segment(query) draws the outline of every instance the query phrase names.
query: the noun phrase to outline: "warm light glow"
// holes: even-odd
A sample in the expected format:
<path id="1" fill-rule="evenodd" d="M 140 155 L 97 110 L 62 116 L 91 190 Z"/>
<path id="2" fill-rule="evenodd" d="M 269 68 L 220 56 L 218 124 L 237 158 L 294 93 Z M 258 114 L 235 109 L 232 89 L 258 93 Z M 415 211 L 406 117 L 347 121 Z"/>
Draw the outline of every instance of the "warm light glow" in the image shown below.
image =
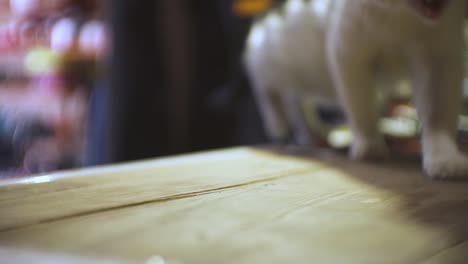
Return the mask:
<path id="1" fill-rule="evenodd" d="M 262 12 L 269 8 L 271 5 L 271 0 L 238 0 L 233 3 L 233 10 L 235 14 L 242 16 L 252 16 Z"/>

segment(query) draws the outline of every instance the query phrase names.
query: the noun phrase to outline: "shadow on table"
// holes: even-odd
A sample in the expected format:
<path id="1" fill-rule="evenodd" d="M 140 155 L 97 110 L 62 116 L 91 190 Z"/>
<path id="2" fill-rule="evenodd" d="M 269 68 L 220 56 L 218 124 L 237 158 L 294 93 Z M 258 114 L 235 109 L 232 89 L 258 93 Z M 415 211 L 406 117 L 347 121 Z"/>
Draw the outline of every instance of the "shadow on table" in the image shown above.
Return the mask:
<path id="1" fill-rule="evenodd" d="M 419 157 L 407 157 L 395 154 L 393 159 L 385 163 L 377 164 L 361 163 L 349 160 L 343 152 L 339 153 L 328 150 L 313 150 L 302 147 L 278 146 L 261 149 L 280 154 L 285 154 L 298 156 L 302 158 L 318 160 L 332 167 L 342 171 L 348 175 L 368 185 L 394 193 L 403 199 L 402 212 L 409 217 L 414 219 L 424 225 L 428 225 L 448 232 L 454 236 L 454 247 L 467 241 L 468 235 L 468 181 L 449 182 L 437 181 L 432 181 L 422 173 Z M 466 258 L 468 260 L 468 252 L 464 252 Z"/>

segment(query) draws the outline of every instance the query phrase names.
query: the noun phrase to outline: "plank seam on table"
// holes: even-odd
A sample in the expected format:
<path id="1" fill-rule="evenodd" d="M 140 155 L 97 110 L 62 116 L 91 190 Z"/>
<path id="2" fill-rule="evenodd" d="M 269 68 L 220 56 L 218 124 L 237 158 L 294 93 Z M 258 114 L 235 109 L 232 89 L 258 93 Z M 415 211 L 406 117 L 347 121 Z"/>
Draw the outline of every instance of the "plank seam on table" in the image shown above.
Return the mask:
<path id="1" fill-rule="evenodd" d="M 325 166 L 319 166 L 315 165 L 315 166 L 306 167 L 301 169 L 292 170 L 276 176 L 232 185 L 186 193 L 157 198 L 155 199 L 121 205 L 105 208 L 97 209 L 55 217 L 38 221 L 9 227 L 0 228 L 0 233 L 21 229 L 40 224 L 55 222 L 72 218 L 95 214 L 128 208 L 138 206 L 154 203 L 160 203 L 167 202 L 195 197 L 238 188 L 253 185 L 277 180 L 285 178 L 298 176 L 311 171 L 318 172 L 328 168 Z"/>
<path id="2" fill-rule="evenodd" d="M 30 219 L 24 219 L 21 221 L 4 221 L 0 226 L 0 231 L 13 229 L 17 226 L 29 225 L 50 219 L 54 219 L 67 216 L 89 212 L 98 212 L 110 208 L 114 208 L 119 206 L 124 207 L 136 203 L 149 203 L 163 199 L 168 199 L 168 197 L 176 195 L 174 199 L 177 199 L 180 194 L 182 199 L 185 196 L 194 196 L 189 193 L 195 193 L 195 195 L 199 195 L 204 192 L 209 192 L 221 187 L 232 188 L 243 185 L 255 183 L 257 176 L 249 181 L 247 177 L 243 182 L 232 183 L 225 185 L 205 185 L 205 189 L 197 189 L 165 196 L 147 197 L 147 199 L 141 200 L 128 201 L 123 203 L 117 204 L 116 203 L 98 207 L 78 208 L 62 214 L 52 213 L 54 214 L 44 214 L 39 217 L 34 217 Z M 200 159 L 209 158 L 210 161 L 219 161 L 217 160 L 225 161 L 236 160 L 245 156 L 245 154 L 257 156 L 260 155 L 265 157 L 277 159 L 279 155 L 283 159 L 294 161 L 302 161 L 300 167 L 290 168 L 277 173 L 270 172 L 264 173 L 259 177 L 267 181 L 270 179 L 273 180 L 282 175 L 294 174 L 298 172 L 320 169 L 324 165 L 320 163 L 304 163 L 304 159 L 296 159 L 288 156 L 276 154 L 254 149 L 244 148 L 237 148 L 232 152 L 221 155 L 222 157 L 215 154 L 221 151 L 217 151 L 209 152 L 203 155 L 193 158 L 188 155 L 188 156 L 183 157 L 184 162 L 193 163 L 197 164 Z M 152 165 L 157 167 L 171 165 L 174 161 L 168 158 L 154 162 Z"/>

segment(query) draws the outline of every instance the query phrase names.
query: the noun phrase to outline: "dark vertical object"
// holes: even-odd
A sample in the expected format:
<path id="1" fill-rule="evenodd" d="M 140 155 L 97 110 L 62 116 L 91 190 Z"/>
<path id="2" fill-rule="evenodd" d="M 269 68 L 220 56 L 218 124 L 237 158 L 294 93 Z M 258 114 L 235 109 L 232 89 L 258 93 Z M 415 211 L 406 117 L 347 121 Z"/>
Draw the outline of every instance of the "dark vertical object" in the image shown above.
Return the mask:
<path id="1" fill-rule="evenodd" d="M 249 27 L 250 19 L 235 17 L 231 12 L 232 0 L 207 0 L 203 1 L 183 0 L 141 0 L 137 1 L 119 0 L 109 0 L 113 48 L 110 60 L 110 78 L 107 87 L 96 88 L 91 119 L 91 151 L 93 155 L 86 155 L 93 160 L 89 165 L 138 159 L 183 152 L 224 147 L 239 143 L 255 143 L 259 141 L 260 121 L 243 73 L 239 57 L 242 51 L 244 39 Z"/>
<path id="2" fill-rule="evenodd" d="M 158 13 L 156 14 L 162 38 L 162 58 L 164 65 L 164 73 L 167 78 L 168 95 L 168 110 L 169 116 L 168 123 L 169 145 L 171 152 L 177 153 L 190 151 L 189 145 L 190 139 L 189 114 L 190 112 L 190 98 L 193 91 L 192 87 L 193 83 L 193 40 L 191 22 L 187 2 L 186 0 L 157 0 L 158 8 Z"/>
<path id="3" fill-rule="evenodd" d="M 213 91 L 225 83 L 228 73 L 228 54 L 227 49 L 226 36 L 221 23 L 220 14 L 217 9 L 217 0 L 209 0 L 201 1 L 185 0 L 189 7 L 194 39 L 194 65 L 192 72 L 194 75 L 192 86 L 193 91 L 190 100 L 191 113 L 190 113 L 191 143 L 190 147 L 194 150 L 203 150 L 224 147 L 230 144 L 230 140 L 234 125 L 232 113 L 223 112 L 209 106 L 209 98 Z"/>
<path id="4" fill-rule="evenodd" d="M 157 1 L 149 0 L 130 1 L 126 0 L 115 0 L 110 4 L 111 12 L 111 24 L 113 48 L 110 61 L 110 82 L 108 114 L 105 129 L 101 132 L 107 135 L 106 145 L 108 162 L 118 162 L 152 157 L 166 154 L 168 150 L 168 137 L 167 128 L 168 124 L 167 103 L 167 91 L 164 87 L 163 71 L 159 54 L 161 42 L 159 38 L 157 21 L 155 17 L 158 8 Z"/>
<path id="5" fill-rule="evenodd" d="M 256 103 L 254 99 L 242 58 L 246 39 L 250 30 L 251 25 L 255 17 L 235 15 L 233 8 L 234 0 L 221 0 L 216 3 L 218 3 L 218 9 L 221 15 L 221 19 L 224 31 L 228 37 L 229 64 L 230 68 L 226 84 L 218 90 L 212 98 L 219 105 L 223 105 L 226 111 L 230 111 L 235 113 L 232 143 L 236 145 L 241 144 L 255 144 L 264 143 L 266 139 L 263 129 L 261 120 Z"/>

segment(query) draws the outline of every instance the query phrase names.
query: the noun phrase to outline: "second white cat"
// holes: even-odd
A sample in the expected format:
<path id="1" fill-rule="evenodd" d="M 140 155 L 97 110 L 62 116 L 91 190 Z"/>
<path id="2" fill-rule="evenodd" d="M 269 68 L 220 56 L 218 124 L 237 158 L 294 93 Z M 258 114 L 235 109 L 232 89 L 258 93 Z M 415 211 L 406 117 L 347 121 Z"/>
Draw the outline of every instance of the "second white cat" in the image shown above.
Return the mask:
<path id="1" fill-rule="evenodd" d="M 376 100 L 377 91 L 388 90 L 402 80 L 411 80 L 415 101 L 422 124 L 423 167 L 430 177 L 447 179 L 468 177 L 468 159 L 459 152 L 455 139 L 457 118 L 461 108 L 464 61 L 463 52 L 464 43 L 463 30 L 466 1 L 461 0 L 289 0 L 281 10 L 270 13 L 254 25 L 249 37 L 245 54 L 245 62 L 269 136 L 277 139 L 285 137 L 291 126 L 298 140 L 305 143 L 310 142 L 310 128 L 307 124 L 303 107 L 310 98 L 322 103 L 338 103 L 346 113 L 354 136 L 350 154 L 354 159 L 377 159 L 387 156 L 387 148 L 377 126 L 378 114 Z"/>

